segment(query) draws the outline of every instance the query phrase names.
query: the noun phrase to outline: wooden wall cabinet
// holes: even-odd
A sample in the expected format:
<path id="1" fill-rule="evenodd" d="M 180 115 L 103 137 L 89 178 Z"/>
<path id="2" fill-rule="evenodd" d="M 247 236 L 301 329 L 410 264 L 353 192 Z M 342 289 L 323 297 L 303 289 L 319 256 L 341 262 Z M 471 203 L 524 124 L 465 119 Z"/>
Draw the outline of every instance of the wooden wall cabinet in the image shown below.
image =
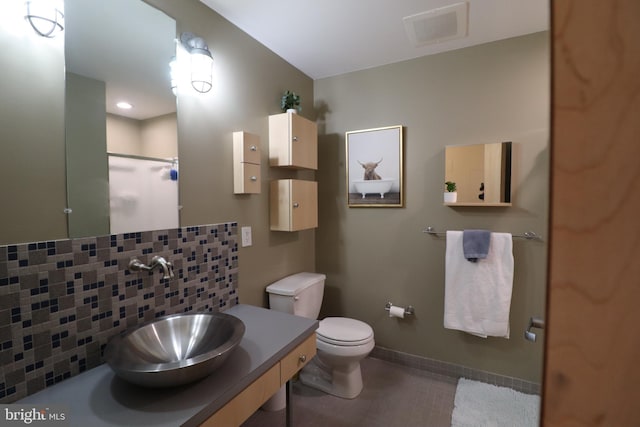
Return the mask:
<path id="1" fill-rule="evenodd" d="M 444 182 L 453 181 L 457 186 L 457 201 L 453 203 L 444 202 L 448 206 L 480 206 L 503 207 L 511 206 L 512 170 L 512 142 L 480 144 L 457 146 L 447 146 L 445 150 L 445 171 Z"/>
<path id="2" fill-rule="evenodd" d="M 260 165 L 261 161 L 260 156 L 260 141 L 259 136 L 243 131 L 233 132 L 233 160 L 234 182 L 234 194 L 257 194 L 261 192 Z"/>
<path id="3" fill-rule="evenodd" d="M 269 165 L 276 167 L 298 168 L 317 170 L 317 124 L 297 114 L 289 113 L 283 113 L 269 116 Z"/>
<path id="4" fill-rule="evenodd" d="M 283 179 L 270 182 L 270 229 L 273 231 L 296 231 L 318 227 L 317 198 L 317 182 L 313 181 L 290 179 Z"/>

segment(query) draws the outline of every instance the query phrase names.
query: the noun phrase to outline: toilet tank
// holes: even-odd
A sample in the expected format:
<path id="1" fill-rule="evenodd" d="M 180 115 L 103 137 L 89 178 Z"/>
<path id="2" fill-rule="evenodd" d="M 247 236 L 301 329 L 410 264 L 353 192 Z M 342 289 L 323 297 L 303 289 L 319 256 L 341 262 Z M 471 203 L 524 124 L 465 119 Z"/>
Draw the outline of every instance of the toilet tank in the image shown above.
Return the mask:
<path id="1" fill-rule="evenodd" d="M 288 276 L 268 286 L 266 290 L 269 294 L 269 301 L 271 309 L 313 319 L 317 319 L 319 314 L 323 297 L 326 276 L 323 274 L 303 272 Z"/>

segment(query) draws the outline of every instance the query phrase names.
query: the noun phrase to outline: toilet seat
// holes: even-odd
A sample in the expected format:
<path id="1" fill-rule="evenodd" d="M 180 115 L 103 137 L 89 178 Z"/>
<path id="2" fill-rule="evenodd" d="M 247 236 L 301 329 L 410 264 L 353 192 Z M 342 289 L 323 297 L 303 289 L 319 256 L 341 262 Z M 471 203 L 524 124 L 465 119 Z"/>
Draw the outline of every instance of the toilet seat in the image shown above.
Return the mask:
<path id="1" fill-rule="evenodd" d="M 361 321 L 355 319 L 340 317 L 329 317 L 320 321 L 318 329 L 316 331 L 317 339 L 323 342 L 339 346 L 356 346 L 365 344 L 369 342 L 373 339 L 373 330 L 369 325 Z"/>

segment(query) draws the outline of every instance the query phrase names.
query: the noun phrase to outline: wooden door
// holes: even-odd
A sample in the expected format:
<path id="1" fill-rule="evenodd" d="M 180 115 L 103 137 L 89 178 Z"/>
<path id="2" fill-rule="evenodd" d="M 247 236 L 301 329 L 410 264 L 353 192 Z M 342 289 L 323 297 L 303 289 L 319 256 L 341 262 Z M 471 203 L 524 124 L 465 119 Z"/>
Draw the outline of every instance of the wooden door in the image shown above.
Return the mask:
<path id="1" fill-rule="evenodd" d="M 566 426 L 640 426 L 640 237 L 640 0 L 553 0 L 552 5 L 552 110 L 550 244 L 549 280 L 542 418 L 544 427 Z"/>

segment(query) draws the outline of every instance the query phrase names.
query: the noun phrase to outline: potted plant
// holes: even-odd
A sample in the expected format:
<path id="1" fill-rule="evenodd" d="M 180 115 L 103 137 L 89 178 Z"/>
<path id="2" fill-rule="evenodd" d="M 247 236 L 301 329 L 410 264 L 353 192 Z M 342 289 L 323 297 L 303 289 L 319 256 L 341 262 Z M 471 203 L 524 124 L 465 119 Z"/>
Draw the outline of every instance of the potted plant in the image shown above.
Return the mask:
<path id="1" fill-rule="evenodd" d="M 283 112 L 287 112 L 296 113 L 301 111 L 300 102 L 300 96 L 293 92 L 287 90 L 281 99 L 281 108 Z"/>
<path id="2" fill-rule="evenodd" d="M 444 202 L 447 203 L 456 203 L 457 199 L 457 190 L 456 183 L 452 181 L 447 181 L 445 182 L 446 190 L 444 193 Z"/>

